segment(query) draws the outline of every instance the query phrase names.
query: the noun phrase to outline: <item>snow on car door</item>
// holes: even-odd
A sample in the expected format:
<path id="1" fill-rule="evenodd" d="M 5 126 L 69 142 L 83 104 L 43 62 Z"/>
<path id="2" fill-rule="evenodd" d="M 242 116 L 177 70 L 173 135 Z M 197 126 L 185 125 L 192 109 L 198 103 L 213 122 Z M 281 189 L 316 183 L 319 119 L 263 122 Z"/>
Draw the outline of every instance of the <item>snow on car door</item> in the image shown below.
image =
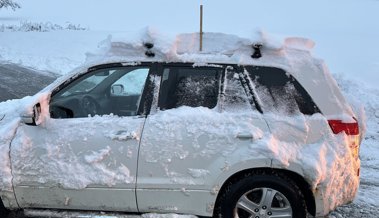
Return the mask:
<path id="1" fill-rule="evenodd" d="M 223 176 L 233 173 L 233 166 L 238 170 L 237 165 L 245 159 L 259 158 L 259 149 L 254 150 L 250 148 L 252 140 L 258 140 L 268 130 L 267 125 L 258 112 L 254 112 L 243 87 L 238 78 L 238 73 L 227 70 L 226 77 L 222 78 L 224 66 L 217 67 L 169 66 L 162 70 L 162 79 L 158 105 L 159 109 L 156 113 L 149 115 L 146 122 L 140 147 L 138 167 L 137 193 L 138 205 L 140 212 L 152 211 L 169 212 L 174 212 L 178 210 L 185 213 L 211 216 L 213 211 L 212 206 L 217 196 L 217 192 L 221 184 Z M 270 160 L 257 162 L 256 167 L 270 165 Z M 226 87 L 223 91 L 219 88 L 222 81 Z M 245 161 L 246 166 L 250 167 L 251 162 Z M 239 87 L 233 89 L 233 85 L 239 85 Z"/>
<path id="2" fill-rule="evenodd" d="M 21 125 L 11 146 L 11 159 L 14 189 L 18 203 L 22 207 L 52 208 L 94 210 L 137 211 L 135 195 L 136 174 L 139 143 L 145 120 L 145 116 L 141 116 L 143 109 L 138 105 L 145 105 L 145 102 L 141 100 L 147 92 L 144 88 L 149 71 L 149 66 L 125 66 L 97 70 L 88 73 L 75 80 L 52 95 L 50 103 L 50 110 L 51 118 L 47 118 L 40 126 Z M 118 105 L 113 105 L 116 101 Z"/>

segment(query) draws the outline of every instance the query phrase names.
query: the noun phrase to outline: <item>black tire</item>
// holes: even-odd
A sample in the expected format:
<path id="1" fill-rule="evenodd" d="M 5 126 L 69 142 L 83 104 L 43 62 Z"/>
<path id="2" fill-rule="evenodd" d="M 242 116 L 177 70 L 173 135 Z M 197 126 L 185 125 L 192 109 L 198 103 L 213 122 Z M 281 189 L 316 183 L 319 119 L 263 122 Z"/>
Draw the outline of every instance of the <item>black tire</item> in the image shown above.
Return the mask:
<path id="1" fill-rule="evenodd" d="M 279 173 L 274 172 L 260 171 L 262 172 L 249 173 L 237 179 L 235 179 L 229 182 L 220 194 L 215 210 L 214 217 L 231 218 L 237 217 L 241 218 L 250 217 L 274 217 L 275 213 L 279 213 L 279 209 L 281 209 L 280 213 L 284 214 L 288 213 L 288 217 L 297 218 L 306 218 L 307 210 L 304 197 L 299 188 L 294 182 L 284 175 Z M 263 203 L 267 198 L 266 205 Z M 243 199 L 248 199 L 244 203 Z M 238 213 L 238 217 L 234 215 Z"/>
<path id="2" fill-rule="evenodd" d="M 0 200 L 0 217 L 3 218 L 7 218 L 10 212 L 9 210 L 5 208 L 2 202 L 1 197 Z"/>

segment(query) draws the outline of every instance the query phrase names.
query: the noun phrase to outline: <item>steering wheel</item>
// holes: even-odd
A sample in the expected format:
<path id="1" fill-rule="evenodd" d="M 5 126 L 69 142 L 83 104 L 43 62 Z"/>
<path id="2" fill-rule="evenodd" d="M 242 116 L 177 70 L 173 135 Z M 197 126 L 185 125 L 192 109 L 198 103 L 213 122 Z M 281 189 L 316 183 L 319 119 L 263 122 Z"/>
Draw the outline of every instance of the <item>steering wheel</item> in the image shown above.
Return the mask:
<path id="1" fill-rule="evenodd" d="M 81 101 L 81 106 L 83 110 L 84 114 L 84 116 L 88 116 L 89 115 L 93 116 L 97 114 L 99 114 L 100 110 L 99 105 L 94 98 L 93 98 L 89 96 L 84 96 Z"/>

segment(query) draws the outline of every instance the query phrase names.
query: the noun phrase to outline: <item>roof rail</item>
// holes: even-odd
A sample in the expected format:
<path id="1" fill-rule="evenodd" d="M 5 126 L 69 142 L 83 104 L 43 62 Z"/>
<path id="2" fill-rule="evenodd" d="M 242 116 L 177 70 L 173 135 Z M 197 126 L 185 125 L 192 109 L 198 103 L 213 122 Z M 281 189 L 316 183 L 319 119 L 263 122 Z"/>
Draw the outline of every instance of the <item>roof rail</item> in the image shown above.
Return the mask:
<path id="1" fill-rule="evenodd" d="M 253 44 L 252 46 L 254 50 L 254 51 L 253 55 L 250 56 L 254 59 L 257 59 L 262 57 L 261 50 L 261 49 L 263 45 L 259 43 L 255 43 L 257 44 Z"/>
<path id="2" fill-rule="evenodd" d="M 146 49 L 147 47 L 147 51 L 145 53 L 146 56 L 149 57 L 155 57 L 155 53 L 151 50 L 154 46 L 154 44 L 149 42 L 146 42 L 143 44 Z"/>
<path id="3" fill-rule="evenodd" d="M 101 69 L 109 68 L 114 67 L 119 67 L 123 65 L 120 63 L 108 63 L 106 64 L 102 64 L 90 67 L 89 69 L 88 67 L 88 72 L 89 72 Z"/>

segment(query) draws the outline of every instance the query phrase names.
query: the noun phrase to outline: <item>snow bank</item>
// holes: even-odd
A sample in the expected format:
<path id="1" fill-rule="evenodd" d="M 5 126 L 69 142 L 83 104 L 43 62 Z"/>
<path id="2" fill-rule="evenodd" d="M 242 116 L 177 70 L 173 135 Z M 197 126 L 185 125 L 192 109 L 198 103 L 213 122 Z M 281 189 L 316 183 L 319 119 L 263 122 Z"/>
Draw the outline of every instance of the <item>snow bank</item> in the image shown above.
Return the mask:
<path id="1" fill-rule="evenodd" d="M 360 152 L 360 157 L 362 165 L 361 172 L 361 180 L 359 193 L 354 202 L 359 205 L 364 205 L 365 209 L 369 204 L 377 208 L 377 204 L 379 201 L 379 177 L 378 170 L 379 160 L 378 156 L 379 152 L 378 142 L 379 138 L 379 90 L 364 86 L 359 82 L 350 80 L 345 76 L 337 73 L 335 76 L 341 89 L 355 109 L 355 111 L 361 116 L 362 127 L 364 127 L 365 133 L 363 137 Z"/>
<path id="2" fill-rule="evenodd" d="M 0 32 L 0 60 L 3 62 L 9 62 L 13 63 L 41 71 L 62 75 L 66 74 L 77 67 L 84 63 L 85 59 L 85 53 L 89 50 L 97 47 L 98 43 L 107 37 L 108 33 L 104 32 L 84 31 L 65 31 L 46 32 Z"/>

